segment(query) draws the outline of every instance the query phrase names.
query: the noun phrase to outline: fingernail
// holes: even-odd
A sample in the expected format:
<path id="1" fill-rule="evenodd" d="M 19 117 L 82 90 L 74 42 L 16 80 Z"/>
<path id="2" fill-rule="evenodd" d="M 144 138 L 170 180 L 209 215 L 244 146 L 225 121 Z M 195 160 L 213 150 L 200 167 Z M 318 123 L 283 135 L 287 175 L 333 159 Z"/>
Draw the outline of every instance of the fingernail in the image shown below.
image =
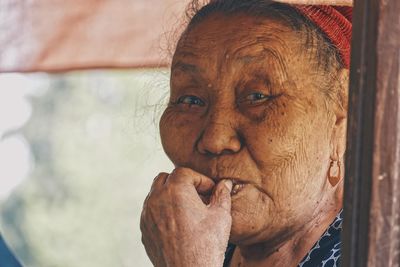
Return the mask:
<path id="1" fill-rule="evenodd" d="M 233 185 L 232 181 L 228 179 L 226 179 L 222 181 L 229 191 L 230 192 L 231 192 Z"/>

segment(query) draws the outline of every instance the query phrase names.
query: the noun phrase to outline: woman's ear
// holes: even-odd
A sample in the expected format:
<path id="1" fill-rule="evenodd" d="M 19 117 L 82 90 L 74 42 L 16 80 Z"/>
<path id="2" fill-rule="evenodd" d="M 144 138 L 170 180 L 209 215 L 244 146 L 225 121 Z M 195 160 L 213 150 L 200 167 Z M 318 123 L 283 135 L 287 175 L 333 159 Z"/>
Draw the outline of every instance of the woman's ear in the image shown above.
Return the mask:
<path id="1" fill-rule="evenodd" d="M 338 77 L 336 86 L 337 90 L 337 98 L 334 105 L 335 121 L 332 134 L 331 141 L 331 160 L 336 161 L 343 159 L 346 148 L 347 123 L 348 101 L 349 79 L 349 69 L 341 69 L 338 73 Z"/>

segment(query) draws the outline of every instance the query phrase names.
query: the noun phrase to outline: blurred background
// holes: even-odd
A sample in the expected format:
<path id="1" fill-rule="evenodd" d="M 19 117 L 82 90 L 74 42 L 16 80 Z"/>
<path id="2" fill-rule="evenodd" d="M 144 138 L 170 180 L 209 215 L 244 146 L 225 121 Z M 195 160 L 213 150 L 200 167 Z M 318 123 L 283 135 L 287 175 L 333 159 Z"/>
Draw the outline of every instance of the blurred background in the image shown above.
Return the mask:
<path id="1" fill-rule="evenodd" d="M 44 0 L 0 0 L 0 267 L 19 267 L 12 255 L 25 267 L 130 267 L 151 266 L 141 242 L 139 223 L 142 205 L 154 177 L 161 171 L 170 172 L 172 168 L 161 147 L 158 131 L 158 120 L 168 99 L 169 79 L 168 68 L 176 41 L 185 26 L 189 0 L 73 0 L 64 1 Z"/>
<path id="2" fill-rule="evenodd" d="M 168 98 L 169 74 L 166 69 L 137 69 L 133 70 L 92 70 L 61 73 L 57 74 L 33 73 L 28 74 L 10 73 L 0 74 L 0 232 L 11 250 L 25 267 L 84 267 L 151 266 L 141 243 L 139 224 L 141 208 L 154 177 L 161 171 L 172 171 L 172 165 L 163 153 L 158 134 L 158 119 Z"/>

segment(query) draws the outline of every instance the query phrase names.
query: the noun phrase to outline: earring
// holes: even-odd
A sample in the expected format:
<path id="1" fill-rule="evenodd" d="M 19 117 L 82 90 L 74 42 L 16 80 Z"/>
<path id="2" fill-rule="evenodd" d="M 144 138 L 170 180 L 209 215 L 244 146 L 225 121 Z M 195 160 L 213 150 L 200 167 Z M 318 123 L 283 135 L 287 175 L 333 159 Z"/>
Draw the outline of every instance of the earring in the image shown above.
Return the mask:
<path id="1" fill-rule="evenodd" d="M 336 186 L 339 182 L 341 178 L 341 165 L 339 160 L 337 161 L 333 161 L 333 159 L 330 163 L 330 166 L 328 172 L 328 179 L 329 181 L 332 186 Z M 333 166 L 334 166 L 334 162 L 337 162 L 338 172 L 337 171 L 337 176 L 334 176 L 331 174 Z"/>

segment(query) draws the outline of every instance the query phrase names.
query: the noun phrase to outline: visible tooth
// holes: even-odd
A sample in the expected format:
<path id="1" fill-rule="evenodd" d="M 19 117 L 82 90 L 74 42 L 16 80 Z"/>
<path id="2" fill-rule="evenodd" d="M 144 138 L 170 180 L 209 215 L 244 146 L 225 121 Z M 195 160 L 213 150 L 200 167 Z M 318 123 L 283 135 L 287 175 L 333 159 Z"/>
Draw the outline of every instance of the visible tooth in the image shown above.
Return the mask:
<path id="1" fill-rule="evenodd" d="M 236 192 L 242 187 L 238 184 L 236 184 L 235 186 L 234 184 L 233 191 Z"/>
<path id="2" fill-rule="evenodd" d="M 233 195 L 238 193 L 244 186 L 243 184 L 235 184 L 232 189 L 231 194 Z"/>

